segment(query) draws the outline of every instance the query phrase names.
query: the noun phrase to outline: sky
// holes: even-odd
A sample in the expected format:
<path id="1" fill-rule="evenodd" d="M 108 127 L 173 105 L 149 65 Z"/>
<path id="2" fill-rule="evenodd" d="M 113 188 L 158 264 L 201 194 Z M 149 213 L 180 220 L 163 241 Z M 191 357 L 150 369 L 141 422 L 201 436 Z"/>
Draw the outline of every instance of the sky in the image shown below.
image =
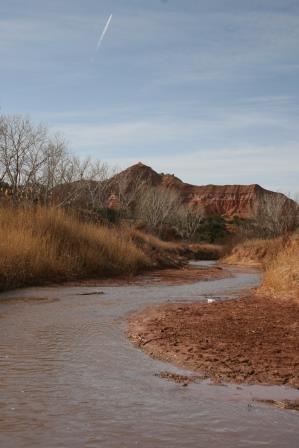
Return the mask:
<path id="1" fill-rule="evenodd" d="M 288 193 L 299 192 L 299 0 L 23 0 L 0 0 L 0 112 L 26 114 L 36 123 L 43 122 L 54 132 L 64 133 L 71 151 L 81 157 L 90 156 L 122 169 L 140 161 L 160 172 L 172 173 L 188 182 L 198 184 L 246 184 L 257 183 L 267 188 Z M 99 38 L 111 14 L 112 20 L 98 50 Z"/>

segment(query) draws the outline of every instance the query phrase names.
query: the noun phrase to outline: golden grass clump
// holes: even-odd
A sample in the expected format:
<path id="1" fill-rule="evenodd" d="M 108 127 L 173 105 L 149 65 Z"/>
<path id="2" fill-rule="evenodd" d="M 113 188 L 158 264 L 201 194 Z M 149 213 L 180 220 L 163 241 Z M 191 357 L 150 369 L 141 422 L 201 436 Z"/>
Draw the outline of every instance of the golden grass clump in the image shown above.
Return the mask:
<path id="1" fill-rule="evenodd" d="M 254 266 L 259 265 L 265 266 L 269 264 L 277 255 L 282 248 L 284 244 L 284 238 L 280 237 L 281 238 L 269 239 L 250 239 L 236 245 L 232 250 L 231 254 L 224 258 L 225 263 L 234 264 L 250 265 Z"/>
<path id="2" fill-rule="evenodd" d="M 225 262 L 233 264 L 255 265 L 262 266 L 264 273 L 263 283 L 257 292 L 274 297 L 289 297 L 296 298 L 299 302 L 299 235 L 296 233 L 273 239 L 260 239 L 248 240 L 235 246 L 230 255 L 224 259 Z"/>
<path id="3" fill-rule="evenodd" d="M 212 260 L 219 259 L 223 252 L 223 246 L 212 244 L 191 244 L 179 242 L 167 241 L 163 241 L 151 234 L 146 233 L 136 228 L 128 228 L 129 235 L 132 240 L 140 249 L 147 254 L 154 264 L 158 267 L 171 267 L 179 266 L 188 259 L 203 259 Z"/>
<path id="4" fill-rule="evenodd" d="M 139 247 L 143 247 L 147 246 L 152 249 L 170 251 L 178 251 L 181 249 L 182 245 L 178 243 L 167 241 L 163 241 L 153 235 L 134 228 L 128 228 L 128 233 L 132 239 Z"/>
<path id="5" fill-rule="evenodd" d="M 265 272 L 263 284 L 261 288 L 261 292 L 268 292 L 273 295 L 283 297 L 287 297 L 291 296 L 295 298 L 299 301 L 299 235 L 296 235 L 288 240 L 283 248 L 277 255 L 265 268 Z"/>
<path id="6" fill-rule="evenodd" d="M 80 222 L 77 218 L 61 210 L 38 207 L 39 208 L 0 208 L 0 227 L 1 231 L 0 250 L 0 290 L 25 285 L 33 285 L 49 282 L 67 280 L 78 278 L 109 276 L 120 274 L 131 274 L 149 265 L 150 261 L 141 249 L 136 246 L 127 232 L 111 229 L 98 225 Z"/>

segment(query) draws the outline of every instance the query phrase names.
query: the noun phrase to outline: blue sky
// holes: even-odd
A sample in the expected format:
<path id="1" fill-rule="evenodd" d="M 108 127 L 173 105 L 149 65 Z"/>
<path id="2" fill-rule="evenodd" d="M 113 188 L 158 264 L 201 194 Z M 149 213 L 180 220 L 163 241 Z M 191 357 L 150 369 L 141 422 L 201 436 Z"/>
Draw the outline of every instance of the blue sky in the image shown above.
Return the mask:
<path id="1" fill-rule="evenodd" d="M 123 168 L 142 160 L 158 171 L 174 173 L 186 181 L 198 184 L 258 183 L 268 188 L 289 192 L 299 192 L 299 0 L 38 0 L 0 0 L 0 104 L 2 113 L 26 113 L 36 122 L 42 121 L 54 131 L 60 131 L 65 134 L 71 150 L 82 157 L 89 155 Z M 114 17 L 100 48 L 96 53 L 97 41 L 110 14 Z"/>

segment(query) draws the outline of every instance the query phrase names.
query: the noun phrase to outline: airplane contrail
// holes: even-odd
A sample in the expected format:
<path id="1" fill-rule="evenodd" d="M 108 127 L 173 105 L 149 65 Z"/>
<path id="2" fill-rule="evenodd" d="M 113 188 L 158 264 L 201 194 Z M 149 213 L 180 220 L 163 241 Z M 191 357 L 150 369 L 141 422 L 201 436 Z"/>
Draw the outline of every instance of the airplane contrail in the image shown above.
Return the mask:
<path id="1" fill-rule="evenodd" d="M 111 21 L 112 19 L 112 14 L 111 14 L 107 21 L 105 26 L 100 37 L 98 41 L 96 50 L 98 50 L 100 47 L 102 43 L 108 29 Z"/>

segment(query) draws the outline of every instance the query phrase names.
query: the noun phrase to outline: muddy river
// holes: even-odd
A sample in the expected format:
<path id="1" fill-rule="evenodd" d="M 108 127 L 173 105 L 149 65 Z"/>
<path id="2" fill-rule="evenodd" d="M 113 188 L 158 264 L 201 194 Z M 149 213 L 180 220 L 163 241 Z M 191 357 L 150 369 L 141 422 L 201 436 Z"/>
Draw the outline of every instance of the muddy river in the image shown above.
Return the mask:
<path id="1" fill-rule="evenodd" d="M 254 398 L 263 399 L 299 398 L 299 391 L 280 387 L 212 385 L 208 383 L 191 384 L 187 387 L 154 376 L 161 371 L 186 373 L 167 364 L 153 360 L 131 345 L 126 336 L 126 314 L 152 304 L 158 304 L 170 301 L 205 301 L 209 298 L 220 300 L 241 295 L 260 281 L 257 271 L 230 268 L 234 273 L 234 278 L 183 285 L 150 285 L 95 287 L 57 287 L 35 288 L 0 294 L 0 448 L 90 448 L 95 447 L 112 448 L 131 447 L 154 448 L 199 448 L 265 447 L 290 448 L 299 446 L 299 415 L 294 411 L 287 411 L 254 402 Z M 99 291 L 105 294 L 90 294 Z"/>

